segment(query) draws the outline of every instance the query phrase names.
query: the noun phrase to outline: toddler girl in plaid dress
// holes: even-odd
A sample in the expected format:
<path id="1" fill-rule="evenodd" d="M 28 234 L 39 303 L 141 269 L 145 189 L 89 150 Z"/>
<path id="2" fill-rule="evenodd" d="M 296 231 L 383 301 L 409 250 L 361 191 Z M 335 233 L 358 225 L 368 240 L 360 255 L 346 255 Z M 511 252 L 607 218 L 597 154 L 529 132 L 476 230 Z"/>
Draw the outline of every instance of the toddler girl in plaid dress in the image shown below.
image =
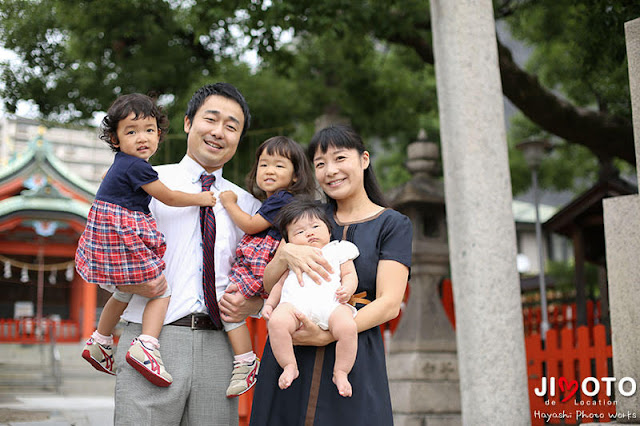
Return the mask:
<path id="1" fill-rule="evenodd" d="M 81 236 L 76 254 L 76 269 L 85 280 L 113 291 L 101 314 L 97 329 L 86 343 L 81 355 L 99 371 L 114 375 L 116 370 L 113 360 L 113 331 L 133 294 L 117 290 L 116 286 L 137 285 L 156 279 L 162 274 L 165 264 L 162 258 L 166 249 L 164 237 L 157 229 L 156 223 L 148 208 L 152 196 L 164 203 L 173 206 L 214 206 L 217 200 L 210 191 L 193 194 L 168 189 L 159 179 L 148 160 L 156 151 L 168 128 L 168 119 L 151 97 L 140 94 L 130 94 L 119 97 L 111 106 L 102 122 L 100 138 L 109 144 L 115 154 L 114 162 L 103 179 L 89 213 L 85 230 Z M 126 356 L 126 361 L 154 385 L 166 387 L 172 383 L 172 376 L 165 370 L 159 351 L 158 339 L 170 299 L 170 289 L 163 295 L 149 300 L 143 313 L 142 334 L 134 339 Z"/>
<path id="2" fill-rule="evenodd" d="M 232 287 L 248 298 L 258 294 L 266 298 L 262 285 L 264 269 L 273 256 L 282 237 L 274 224 L 276 216 L 280 209 L 291 201 L 294 195 L 302 194 L 309 195 L 315 190 L 315 184 L 310 165 L 301 146 L 289 138 L 282 136 L 277 136 L 264 141 L 256 150 L 256 160 L 247 178 L 247 188 L 256 197 L 262 199 L 266 198 L 258 212 L 253 216 L 241 210 L 236 202 L 237 198 L 234 192 L 226 191 L 219 194 L 220 201 L 236 225 L 246 233 L 236 248 L 236 259 L 229 277 L 231 290 Z M 248 328 L 245 323 L 231 324 L 224 324 L 234 353 L 234 366 L 230 383 L 226 393 L 229 398 L 245 393 L 256 383 L 256 377 L 259 367 L 259 360 L 253 352 Z"/>

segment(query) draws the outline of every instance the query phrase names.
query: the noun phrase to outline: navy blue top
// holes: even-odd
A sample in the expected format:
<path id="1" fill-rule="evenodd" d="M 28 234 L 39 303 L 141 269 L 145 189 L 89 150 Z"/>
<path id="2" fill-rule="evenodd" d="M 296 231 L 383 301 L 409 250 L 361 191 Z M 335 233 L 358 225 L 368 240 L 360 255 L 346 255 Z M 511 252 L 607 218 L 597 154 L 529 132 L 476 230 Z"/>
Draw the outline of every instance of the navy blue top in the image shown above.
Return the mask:
<path id="1" fill-rule="evenodd" d="M 147 161 L 121 152 L 117 152 L 113 163 L 107 172 L 99 188 L 95 199 L 115 204 L 134 211 L 141 211 L 147 214 L 151 213 L 148 206 L 151 199 L 150 195 L 142 189 L 142 185 L 144 185 L 158 180 L 158 174 Z"/>
<path id="2" fill-rule="evenodd" d="M 270 228 L 255 235 L 262 237 L 269 235 L 273 238 L 278 241 L 282 238 L 281 234 L 275 226 L 275 220 L 280 209 L 288 204 L 292 201 L 293 196 L 290 192 L 282 190 L 277 192 L 266 199 L 257 212 L 259 214 L 272 225 Z"/>
<path id="3" fill-rule="evenodd" d="M 393 419 L 383 342 L 379 326 L 358 333 L 358 349 L 355 363 L 349 375 L 354 395 L 350 398 L 341 397 L 332 381 L 335 358 L 335 342 L 324 347 L 302 346 L 294 347 L 300 375 L 287 390 L 279 390 L 278 379 L 282 372 L 273 355 L 269 339 L 265 345 L 259 376 L 255 389 L 250 422 L 250 426 L 296 426 L 308 424 L 304 421 L 309 416 L 314 426 L 348 425 L 353 426 L 389 426 L 393 424 Z M 368 300 L 374 300 L 376 296 L 377 272 L 379 260 L 393 260 L 411 268 L 412 225 L 409 218 L 389 208 L 370 218 L 352 223 L 340 223 L 335 219 L 333 207 L 326 205 L 332 224 L 332 239 L 352 241 L 359 248 L 360 256 L 353 261 L 359 278 L 357 292 L 366 291 Z M 312 386 L 317 361 L 319 370 L 319 389 Z"/>

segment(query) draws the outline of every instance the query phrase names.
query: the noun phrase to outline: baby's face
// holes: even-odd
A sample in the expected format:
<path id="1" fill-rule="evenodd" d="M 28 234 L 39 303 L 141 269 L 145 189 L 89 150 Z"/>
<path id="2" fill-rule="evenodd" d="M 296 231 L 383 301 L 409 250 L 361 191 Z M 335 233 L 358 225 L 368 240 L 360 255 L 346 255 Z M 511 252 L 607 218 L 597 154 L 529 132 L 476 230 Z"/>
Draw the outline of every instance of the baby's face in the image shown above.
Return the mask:
<path id="1" fill-rule="evenodd" d="M 290 243 L 302 245 L 306 245 L 321 248 L 330 242 L 330 233 L 328 227 L 321 219 L 311 216 L 305 216 L 287 226 L 287 234 Z"/>

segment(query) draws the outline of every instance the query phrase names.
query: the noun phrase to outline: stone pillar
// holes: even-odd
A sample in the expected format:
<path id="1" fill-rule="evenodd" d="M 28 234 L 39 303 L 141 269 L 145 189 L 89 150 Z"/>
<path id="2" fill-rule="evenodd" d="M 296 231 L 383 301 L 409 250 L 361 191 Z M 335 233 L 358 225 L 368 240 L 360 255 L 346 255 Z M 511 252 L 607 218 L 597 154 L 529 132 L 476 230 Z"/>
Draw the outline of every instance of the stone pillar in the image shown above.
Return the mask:
<path id="1" fill-rule="evenodd" d="M 518 272 L 516 268 L 516 244 L 502 95 L 493 12 L 491 0 L 430 0 L 440 122 L 448 234 L 456 317 L 456 332 L 462 408 L 462 423 L 466 425 L 487 425 L 491 424 L 528 425 L 530 421 L 523 325 Z"/>
<path id="2" fill-rule="evenodd" d="M 625 377 L 629 377 L 638 383 L 640 379 L 640 339 L 638 339 L 638 306 L 640 306 L 640 294 L 638 286 L 640 282 L 640 216 L 640 196 L 636 195 L 610 198 L 603 200 L 606 254 L 608 277 L 610 317 L 613 355 L 613 373 L 618 381 Z M 636 156 L 636 162 L 640 165 L 640 17 L 625 24 L 632 110 Z M 640 423 L 640 388 L 632 395 L 627 397 L 616 391 L 618 423 Z"/>
<path id="3" fill-rule="evenodd" d="M 418 140 L 409 145 L 407 167 L 413 176 L 409 182 L 394 191 L 391 197 L 393 207 L 408 216 L 414 224 L 412 269 L 410 283 L 410 295 L 399 324 L 389 346 L 388 369 L 395 424 L 401 426 L 429 425 L 434 426 L 454 426 L 461 425 L 459 384 L 456 354 L 455 333 L 444 311 L 439 294 L 439 285 L 449 272 L 449 257 L 446 232 L 444 201 L 444 191 L 441 180 L 436 177 L 439 170 L 439 152 L 437 144 L 428 142 L 425 133 L 421 131 Z"/>

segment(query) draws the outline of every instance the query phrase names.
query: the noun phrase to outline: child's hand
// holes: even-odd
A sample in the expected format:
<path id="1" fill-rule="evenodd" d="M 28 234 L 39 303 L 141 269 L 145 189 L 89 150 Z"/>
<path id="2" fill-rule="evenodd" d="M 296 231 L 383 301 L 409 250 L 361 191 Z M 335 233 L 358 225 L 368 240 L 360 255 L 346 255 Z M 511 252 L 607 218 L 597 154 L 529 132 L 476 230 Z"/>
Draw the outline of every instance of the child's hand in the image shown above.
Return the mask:
<path id="1" fill-rule="evenodd" d="M 219 196 L 221 202 L 224 207 L 226 207 L 230 204 L 237 203 L 237 195 L 235 192 L 226 190 L 220 193 Z"/>
<path id="2" fill-rule="evenodd" d="M 339 303 L 347 303 L 350 299 L 353 293 L 349 292 L 344 286 L 340 286 L 336 291 L 336 297 Z"/>
<path id="3" fill-rule="evenodd" d="M 271 315 L 273 311 L 273 307 L 271 305 L 267 305 L 265 304 L 262 310 L 262 315 L 265 320 L 270 320 Z"/>
<path id="4" fill-rule="evenodd" d="M 202 207 L 207 207 L 211 206 L 211 207 L 215 206 L 217 200 L 213 192 L 209 191 L 204 191 L 196 195 L 198 195 L 198 205 Z"/>

